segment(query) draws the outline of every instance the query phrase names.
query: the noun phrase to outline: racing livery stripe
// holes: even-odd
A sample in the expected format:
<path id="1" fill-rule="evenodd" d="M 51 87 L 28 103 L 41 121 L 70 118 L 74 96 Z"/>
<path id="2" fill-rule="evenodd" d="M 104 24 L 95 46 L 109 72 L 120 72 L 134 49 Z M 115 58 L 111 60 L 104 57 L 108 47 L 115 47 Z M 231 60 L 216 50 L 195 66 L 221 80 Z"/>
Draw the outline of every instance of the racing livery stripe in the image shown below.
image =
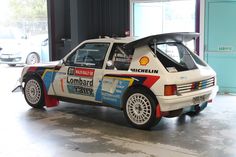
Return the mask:
<path id="1" fill-rule="evenodd" d="M 54 67 L 31 67 L 26 71 L 30 73 L 35 73 L 39 76 L 40 76 L 43 81 L 44 84 L 47 92 L 48 92 L 51 85 L 55 78 L 56 73 L 58 72 L 61 67 L 62 66 L 58 66 Z"/>
<path id="2" fill-rule="evenodd" d="M 150 88 L 159 80 L 160 76 L 147 76 L 147 78 L 144 82 L 143 85 L 149 88 Z"/>
<path id="3" fill-rule="evenodd" d="M 26 71 L 29 72 L 34 72 L 39 68 L 37 67 L 31 67 Z"/>
<path id="4" fill-rule="evenodd" d="M 54 69 L 59 71 L 61 68 L 61 66 L 56 66 Z"/>
<path id="5" fill-rule="evenodd" d="M 112 77 L 127 78 L 135 78 L 134 84 L 141 84 L 149 88 L 151 88 L 160 78 L 160 76 L 149 75 L 137 74 L 107 74 L 109 75 L 105 75 L 105 77 Z"/>

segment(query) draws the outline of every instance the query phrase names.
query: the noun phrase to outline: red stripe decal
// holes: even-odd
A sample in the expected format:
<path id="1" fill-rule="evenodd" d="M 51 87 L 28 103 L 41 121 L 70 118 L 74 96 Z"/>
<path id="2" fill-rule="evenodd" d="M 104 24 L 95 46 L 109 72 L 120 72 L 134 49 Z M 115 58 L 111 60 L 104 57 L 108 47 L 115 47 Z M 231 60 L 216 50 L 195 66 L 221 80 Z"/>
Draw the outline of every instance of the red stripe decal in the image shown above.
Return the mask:
<path id="1" fill-rule="evenodd" d="M 28 70 L 28 72 L 35 72 L 37 69 L 37 67 L 30 67 Z"/>
<path id="2" fill-rule="evenodd" d="M 144 81 L 143 85 L 149 88 L 150 88 L 159 80 L 160 76 L 145 76 L 148 78 Z"/>

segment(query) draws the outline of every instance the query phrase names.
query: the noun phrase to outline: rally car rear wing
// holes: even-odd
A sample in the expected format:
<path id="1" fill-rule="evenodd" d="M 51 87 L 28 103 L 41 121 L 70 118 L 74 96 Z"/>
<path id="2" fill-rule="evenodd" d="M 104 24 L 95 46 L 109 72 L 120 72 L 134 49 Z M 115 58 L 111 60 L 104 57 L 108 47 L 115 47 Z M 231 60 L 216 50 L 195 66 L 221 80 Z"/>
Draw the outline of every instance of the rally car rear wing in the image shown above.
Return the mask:
<path id="1" fill-rule="evenodd" d="M 169 42 L 187 42 L 192 40 L 196 40 L 199 36 L 199 33 L 191 32 L 193 33 L 185 32 L 179 32 L 175 33 L 171 33 L 161 34 L 150 36 L 140 39 L 134 41 L 124 45 L 123 48 L 126 50 L 128 50 L 140 47 L 148 44 L 154 44 L 152 43 L 159 44 Z"/>

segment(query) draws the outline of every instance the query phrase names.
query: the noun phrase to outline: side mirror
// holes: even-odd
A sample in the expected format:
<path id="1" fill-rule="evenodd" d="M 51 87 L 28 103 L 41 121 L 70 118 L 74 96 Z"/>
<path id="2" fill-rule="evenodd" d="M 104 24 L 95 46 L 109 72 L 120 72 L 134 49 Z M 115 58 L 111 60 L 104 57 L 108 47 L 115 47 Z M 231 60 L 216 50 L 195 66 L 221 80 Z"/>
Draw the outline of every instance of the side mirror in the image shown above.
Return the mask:
<path id="1" fill-rule="evenodd" d="M 64 58 L 62 60 L 61 58 L 61 63 L 65 65 L 66 65 L 66 62 Z"/>
<path id="2" fill-rule="evenodd" d="M 112 60 L 108 60 L 106 64 L 108 66 L 106 67 L 110 67 L 114 66 L 113 63 L 113 61 Z"/>

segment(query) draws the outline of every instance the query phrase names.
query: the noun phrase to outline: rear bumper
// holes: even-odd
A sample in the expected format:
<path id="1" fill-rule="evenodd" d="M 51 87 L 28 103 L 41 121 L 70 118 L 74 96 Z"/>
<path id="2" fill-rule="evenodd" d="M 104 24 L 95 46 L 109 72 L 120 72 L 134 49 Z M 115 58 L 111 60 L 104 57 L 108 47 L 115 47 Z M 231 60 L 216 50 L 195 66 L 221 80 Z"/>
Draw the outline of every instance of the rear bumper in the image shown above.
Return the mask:
<path id="1" fill-rule="evenodd" d="M 157 96 L 157 98 L 159 102 L 162 113 L 163 112 L 176 110 L 188 107 L 195 105 L 196 105 L 196 102 L 194 102 L 194 99 L 200 97 L 204 97 L 204 100 L 199 101 L 199 104 L 202 103 L 206 102 L 213 99 L 216 95 L 218 91 L 218 86 L 214 86 L 206 89 L 193 92 L 186 93 L 179 96 Z"/>

